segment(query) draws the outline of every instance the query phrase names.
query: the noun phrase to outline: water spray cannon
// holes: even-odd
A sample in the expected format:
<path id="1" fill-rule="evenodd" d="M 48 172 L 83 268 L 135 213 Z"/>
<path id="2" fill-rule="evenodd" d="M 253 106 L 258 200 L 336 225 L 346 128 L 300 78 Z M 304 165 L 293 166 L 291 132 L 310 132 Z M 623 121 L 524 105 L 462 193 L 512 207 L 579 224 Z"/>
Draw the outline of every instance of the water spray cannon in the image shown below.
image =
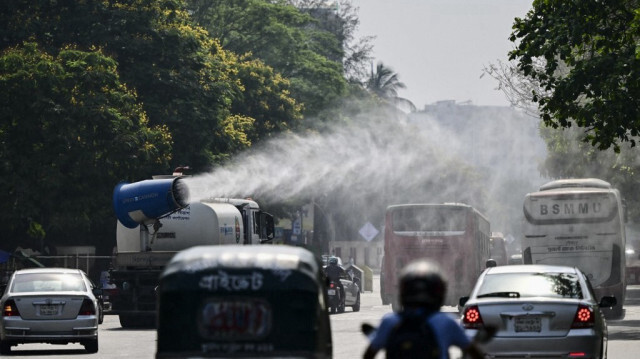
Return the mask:
<path id="1" fill-rule="evenodd" d="M 158 220 L 171 214 L 187 206 L 189 201 L 189 194 L 187 186 L 180 177 L 146 180 L 133 183 L 120 182 L 115 188 L 113 195 L 113 203 L 117 218 L 126 228 L 134 228 L 139 225 L 146 225 L 157 224 Z"/>
<path id="2" fill-rule="evenodd" d="M 150 243 L 153 243 L 153 239 L 162 225 L 159 220 L 189 205 L 189 194 L 187 186 L 179 176 L 159 179 L 145 180 L 133 183 L 122 182 L 115 186 L 113 197 L 113 203 L 117 218 L 122 225 L 132 229 L 140 224 L 140 251 L 151 251 Z M 154 229 L 153 236 L 150 241 L 150 232 L 148 226 L 152 225 Z"/>

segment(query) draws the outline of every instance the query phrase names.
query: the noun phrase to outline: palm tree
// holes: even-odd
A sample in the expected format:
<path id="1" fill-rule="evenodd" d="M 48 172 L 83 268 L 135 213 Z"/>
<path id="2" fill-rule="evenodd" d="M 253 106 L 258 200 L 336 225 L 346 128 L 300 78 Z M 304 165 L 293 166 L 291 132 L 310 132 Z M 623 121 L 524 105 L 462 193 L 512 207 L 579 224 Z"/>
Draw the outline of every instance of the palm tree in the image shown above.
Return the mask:
<path id="1" fill-rule="evenodd" d="M 416 111 L 416 106 L 409 100 L 398 96 L 398 90 L 406 88 L 405 84 L 399 81 L 399 75 L 393 72 L 391 68 L 385 66 L 382 62 L 378 62 L 375 72 L 372 65 L 372 68 L 370 76 L 366 83 L 367 90 L 383 102 L 399 108 L 407 106 L 410 111 Z"/>

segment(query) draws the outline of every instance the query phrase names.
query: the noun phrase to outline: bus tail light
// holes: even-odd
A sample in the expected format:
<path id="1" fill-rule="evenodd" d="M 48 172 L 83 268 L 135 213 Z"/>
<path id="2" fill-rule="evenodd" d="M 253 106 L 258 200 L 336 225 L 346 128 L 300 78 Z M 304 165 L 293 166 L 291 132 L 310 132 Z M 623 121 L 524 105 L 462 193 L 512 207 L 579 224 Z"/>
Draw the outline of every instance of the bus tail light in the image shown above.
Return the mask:
<path id="1" fill-rule="evenodd" d="M 580 304 L 574 317 L 573 324 L 572 322 L 571 329 L 591 328 L 594 327 L 595 323 L 594 311 L 591 307 L 586 305 Z"/>
<path id="2" fill-rule="evenodd" d="M 477 305 L 473 305 L 466 308 L 463 314 L 462 323 L 465 329 L 478 329 L 484 326 L 482 318 Z"/>

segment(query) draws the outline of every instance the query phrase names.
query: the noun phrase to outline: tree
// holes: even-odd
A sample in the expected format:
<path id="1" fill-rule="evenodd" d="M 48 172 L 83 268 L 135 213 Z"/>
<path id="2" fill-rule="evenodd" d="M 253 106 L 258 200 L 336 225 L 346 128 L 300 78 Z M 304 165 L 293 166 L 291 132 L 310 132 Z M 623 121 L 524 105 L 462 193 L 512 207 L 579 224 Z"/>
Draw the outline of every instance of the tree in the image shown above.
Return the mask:
<path id="1" fill-rule="evenodd" d="M 611 148 L 604 150 L 600 150 L 583 141 L 584 134 L 581 129 L 574 127 L 562 130 L 545 127 L 541 127 L 541 134 L 547 143 L 548 155 L 541 167 L 542 174 L 550 178 L 598 178 L 606 180 L 619 190 L 626 201 L 629 218 L 636 218 L 640 213 L 640 186 L 637 180 L 637 175 L 640 171 L 640 166 L 637 161 L 637 155 L 634 150 L 623 146 L 618 153 Z"/>
<path id="2" fill-rule="evenodd" d="M 306 117 L 317 116 L 327 108 L 335 107 L 335 103 L 346 94 L 347 84 L 343 74 L 342 59 L 344 55 L 340 39 L 320 26 L 315 18 L 284 1 L 244 0 L 218 0 L 214 1 L 188 0 L 188 6 L 194 20 L 220 42 L 223 48 L 238 54 L 249 54 L 251 59 L 259 59 L 282 76 L 290 81 L 291 95 L 298 103 L 303 105 L 303 112 Z"/>
<path id="3" fill-rule="evenodd" d="M 33 37 L 52 54 L 69 43 L 84 50 L 96 45 L 116 60 L 122 80 L 137 93 L 151 124 L 168 126 L 174 140 L 173 153 L 174 165 L 187 165 L 205 172 L 209 167 L 226 159 L 232 154 L 251 145 L 245 138 L 257 139 L 270 135 L 252 129 L 254 114 L 245 111 L 241 114 L 232 112 L 230 107 L 243 108 L 236 102 L 246 97 L 245 88 L 238 74 L 241 69 L 250 65 L 241 63 L 236 55 L 224 49 L 203 29 L 193 25 L 192 19 L 181 0 L 146 0 L 95 2 L 83 2 L 65 1 L 52 3 L 46 0 L 38 0 L 25 5 L 16 0 L 10 0 L 4 4 L 6 12 L 0 14 L 0 38 L 8 46 Z M 277 95 L 268 86 L 260 90 L 253 88 L 255 101 L 264 95 L 264 101 L 270 101 L 274 107 L 290 107 L 291 98 L 288 94 L 287 84 L 283 83 L 276 87 Z M 298 121 L 296 112 L 280 112 L 279 124 L 284 125 Z M 158 168 L 154 172 L 165 172 L 168 168 Z M 280 99 L 283 104 L 275 104 L 273 99 Z M 274 131 L 282 130 L 283 126 L 275 126 Z"/>
<path id="4" fill-rule="evenodd" d="M 337 0 L 330 3 L 324 0 L 289 0 L 290 3 L 302 11 L 311 15 L 316 21 L 316 26 L 332 34 L 342 46 L 342 60 L 345 77 L 351 82 L 357 81 L 361 81 L 368 76 L 368 65 L 372 58 L 372 52 L 373 48 L 372 43 L 374 36 L 368 36 L 356 37 L 357 29 L 360 23 L 359 19 L 357 15 L 358 8 L 353 6 L 351 0 Z"/>
<path id="5" fill-rule="evenodd" d="M 536 1 L 525 19 L 515 19 L 511 40 L 519 45 L 510 54 L 511 62 L 486 67 L 484 71 L 499 81 L 500 87 L 514 106 L 522 108 L 534 116 L 542 115 L 541 134 L 547 144 L 548 156 L 540 167 L 542 174 L 550 178 L 593 177 L 605 179 L 621 191 L 628 204 L 627 208 L 632 218 L 638 215 L 639 191 L 636 178 L 639 169 L 633 149 L 621 145 L 627 140 L 631 148 L 636 144 L 638 123 L 638 61 L 634 51 L 638 32 L 637 19 L 632 15 L 638 7 L 629 1 L 595 2 Z"/>
<path id="6" fill-rule="evenodd" d="M 43 240 L 56 242 L 60 244 L 99 243 L 114 238 L 99 223 L 113 219 L 110 206 L 113 187 L 120 179 L 144 176 L 155 166 L 167 166 L 170 159 L 170 135 L 164 126 L 150 126 L 135 93 L 123 85 L 116 70 L 116 62 L 98 50 L 87 52 L 69 48 L 63 49 L 55 56 L 42 51 L 35 43 L 27 43 L 4 51 L 0 57 L 0 158 L 3 175 L 0 179 L 3 189 L 0 195 L 4 216 L 0 219 L 4 232 L 2 245 L 7 250 L 17 244 L 28 245 L 30 241 L 38 249 Z"/>
<path id="7" fill-rule="evenodd" d="M 539 119 L 539 112 L 533 100 L 533 93 L 549 95 L 542 89 L 539 82 L 531 78 L 524 75 L 513 61 L 505 62 L 498 60 L 497 63 L 488 65 L 483 68 L 483 73 L 481 77 L 486 74 L 495 79 L 498 83 L 498 89 L 504 93 L 511 106 L 523 110 L 526 114 Z M 539 66 L 539 63 L 533 66 Z"/>
<path id="8" fill-rule="evenodd" d="M 636 144 L 636 138 L 640 133 L 640 58 L 637 54 L 640 19 L 636 14 L 639 8 L 635 1 L 586 1 L 536 0 L 524 19 L 516 18 L 510 40 L 516 44 L 516 48 L 510 52 L 510 59 L 517 62 L 518 71 L 540 84 L 540 89 L 532 89 L 532 100 L 537 104 L 544 123 L 554 128 L 567 128 L 574 124 L 587 130 L 585 140 L 600 149 L 612 148 L 616 151 L 620 150 L 620 143 L 628 141 L 632 147 Z"/>
<path id="9" fill-rule="evenodd" d="M 406 87 L 404 83 L 400 82 L 398 74 L 393 72 L 391 68 L 385 66 L 382 62 L 378 62 L 375 71 L 371 68 L 371 73 L 366 83 L 366 88 L 384 104 L 389 104 L 401 108 L 405 106 L 411 111 L 415 111 L 416 107 L 411 101 L 398 96 L 398 90 Z"/>
<path id="10" fill-rule="evenodd" d="M 261 61 L 242 58 L 237 63 L 237 77 L 243 85 L 243 90 L 238 99 L 233 102 L 232 109 L 233 113 L 244 115 L 254 120 L 252 126 L 245 131 L 250 142 L 254 143 L 297 128 L 302 120 L 302 106 L 290 97 L 290 82 Z"/>

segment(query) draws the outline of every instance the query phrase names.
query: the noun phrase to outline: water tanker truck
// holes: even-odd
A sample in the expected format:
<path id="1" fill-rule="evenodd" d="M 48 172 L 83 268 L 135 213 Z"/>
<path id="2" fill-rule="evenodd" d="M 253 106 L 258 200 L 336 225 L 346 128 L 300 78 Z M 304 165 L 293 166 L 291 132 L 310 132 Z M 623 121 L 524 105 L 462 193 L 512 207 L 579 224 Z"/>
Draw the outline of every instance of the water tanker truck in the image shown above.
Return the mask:
<path id="1" fill-rule="evenodd" d="M 243 244 L 247 245 L 269 243 L 274 237 L 274 224 L 272 215 L 262 211 L 255 201 L 248 199 L 219 198 L 190 202 L 188 190 L 183 177 L 177 176 L 154 176 L 153 179 L 132 183 L 121 182 L 114 188 L 113 203 L 117 218 L 117 251 L 114 256 L 113 268 L 110 272 L 111 283 L 116 287 L 106 290 L 112 307 L 111 313 L 118 315 L 122 327 L 151 327 L 155 325 L 156 317 L 156 288 L 160 274 L 173 255 L 182 250 L 200 245 Z"/>

